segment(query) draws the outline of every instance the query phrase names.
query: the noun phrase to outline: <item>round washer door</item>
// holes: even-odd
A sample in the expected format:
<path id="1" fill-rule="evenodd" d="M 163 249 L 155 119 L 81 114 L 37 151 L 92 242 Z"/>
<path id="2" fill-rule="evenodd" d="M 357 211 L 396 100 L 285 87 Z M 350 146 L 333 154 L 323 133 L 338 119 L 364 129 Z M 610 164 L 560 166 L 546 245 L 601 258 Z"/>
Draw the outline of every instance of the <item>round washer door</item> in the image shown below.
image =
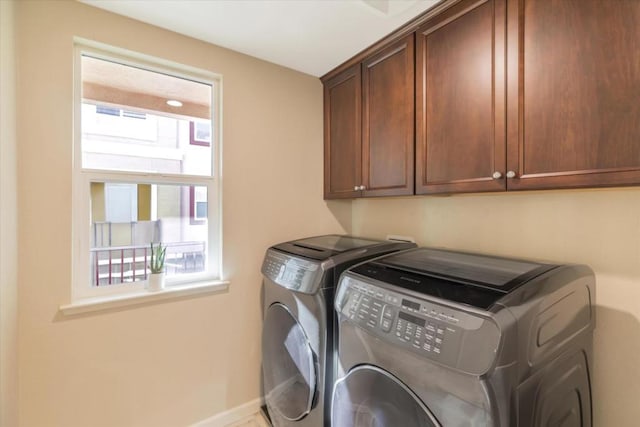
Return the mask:
<path id="1" fill-rule="evenodd" d="M 333 426 L 382 427 L 394 426 L 411 427 L 441 427 L 437 420 L 415 394 L 394 376 L 378 367 L 367 365 L 362 365 L 353 369 L 343 378 L 337 381 L 334 388 L 331 420 Z"/>
<path id="2" fill-rule="evenodd" d="M 270 412 L 274 411 L 279 415 L 290 421 L 295 421 L 301 419 L 311 411 L 316 389 L 316 368 L 315 358 L 304 330 L 291 313 L 287 307 L 279 303 L 275 303 L 268 308 L 264 322 L 262 338 L 263 366 L 264 387 L 266 404 Z"/>

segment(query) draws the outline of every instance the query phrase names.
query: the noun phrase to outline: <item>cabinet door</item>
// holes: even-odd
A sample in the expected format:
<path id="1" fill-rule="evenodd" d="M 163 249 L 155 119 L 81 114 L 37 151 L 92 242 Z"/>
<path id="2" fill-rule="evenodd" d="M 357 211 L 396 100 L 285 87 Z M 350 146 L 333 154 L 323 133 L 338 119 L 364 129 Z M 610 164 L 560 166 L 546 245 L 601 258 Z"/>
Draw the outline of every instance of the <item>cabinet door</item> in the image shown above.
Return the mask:
<path id="1" fill-rule="evenodd" d="M 362 184 L 361 155 L 362 151 L 361 138 L 361 74 L 360 63 L 324 83 L 324 199 L 358 197 L 362 192 L 354 189 Z"/>
<path id="2" fill-rule="evenodd" d="M 640 0 L 569 0 L 555 1 L 509 0 L 507 25 L 509 37 L 508 56 L 508 165 L 516 174 L 516 178 L 507 180 L 509 190 L 640 184 Z"/>
<path id="3" fill-rule="evenodd" d="M 365 186 L 364 196 L 413 195 L 414 184 L 414 35 L 411 35 L 387 47 L 363 62 L 363 182 Z"/>
<path id="4" fill-rule="evenodd" d="M 464 0 L 443 13 L 426 22 L 417 32 L 416 53 L 416 194 L 495 191 L 504 191 L 506 162 L 505 85 L 504 66 L 506 50 L 505 0 Z"/>

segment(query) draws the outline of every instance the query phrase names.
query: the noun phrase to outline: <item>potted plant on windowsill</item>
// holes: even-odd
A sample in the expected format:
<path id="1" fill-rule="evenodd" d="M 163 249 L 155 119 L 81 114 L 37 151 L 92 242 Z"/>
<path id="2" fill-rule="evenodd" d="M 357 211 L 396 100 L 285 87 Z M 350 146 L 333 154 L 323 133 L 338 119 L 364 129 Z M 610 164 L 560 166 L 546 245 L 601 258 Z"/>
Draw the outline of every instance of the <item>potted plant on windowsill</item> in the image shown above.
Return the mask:
<path id="1" fill-rule="evenodd" d="M 165 284 L 165 265 L 166 245 L 164 248 L 160 242 L 155 247 L 153 243 L 150 243 L 151 249 L 150 263 L 149 267 L 151 272 L 148 277 L 147 289 L 150 291 L 158 291 L 163 289 Z"/>

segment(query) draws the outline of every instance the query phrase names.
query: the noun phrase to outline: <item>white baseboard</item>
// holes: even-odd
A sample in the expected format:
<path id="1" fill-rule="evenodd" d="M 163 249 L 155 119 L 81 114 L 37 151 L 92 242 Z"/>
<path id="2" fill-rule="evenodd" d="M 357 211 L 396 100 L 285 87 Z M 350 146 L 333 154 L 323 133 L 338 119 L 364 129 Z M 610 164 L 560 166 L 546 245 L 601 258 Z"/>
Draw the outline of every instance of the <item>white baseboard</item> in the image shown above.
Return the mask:
<path id="1" fill-rule="evenodd" d="M 194 424 L 190 427 L 224 427 L 257 413 L 260 411 L 261 407 L 264 403 L 263 399 L 258 398 L 254 400 L 230 409 Z"/>

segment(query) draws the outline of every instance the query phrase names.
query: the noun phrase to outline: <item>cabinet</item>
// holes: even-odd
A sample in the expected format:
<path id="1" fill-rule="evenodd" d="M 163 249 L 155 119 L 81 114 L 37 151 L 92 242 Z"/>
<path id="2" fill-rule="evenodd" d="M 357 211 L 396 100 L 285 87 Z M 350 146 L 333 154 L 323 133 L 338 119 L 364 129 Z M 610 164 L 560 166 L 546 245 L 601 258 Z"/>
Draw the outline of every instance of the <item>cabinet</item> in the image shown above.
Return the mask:
<path id="1" fill-rule="evenodd" d="M 422 194 L 640 185 L 640 11 L 640 0 L 561 0 L 447 0 L 383 41 L 355 58 L 325 81 L 325 198 L 394 195 Z"/>
<path id="2" fill-rule="evenodd" d="M 324 82 L 325 152 L 325 198 L 342 198 L 414 194 L 414 36 L 410 35 L 390 44 L 334 77 Z"/>
<path id="3" fill-rule="evenodd" d="M 361 72 L 360 63 L 344 71 L 324 84 L 324 199 L 335 198 L 352 198 L 360 195 L 359 187 L 362 180 L 362 173 L 361 108 L 362 104 L 361 87 Z"/>
<path id="4" fill-rule="evenodd" d="M 508 190 L 515 190 L 640 184 L 640 24 L 640 3 L 636 0 L 620 0 L 605 2 L 598 0 L 564 0 L 560 1 L 508 0 L 507 125 L 507 169 L 517 172 L 516 178 L 508 180 Z"/>
<path id="5" fill-rule="evenodd" d="M 416 33 L 416 194 L 493 191 L 505 191 L 505 154 L 505 85 L 504 74 L 505 64 L 505 0 L 472 0 L 460 2 L 424 23 Z"/>

